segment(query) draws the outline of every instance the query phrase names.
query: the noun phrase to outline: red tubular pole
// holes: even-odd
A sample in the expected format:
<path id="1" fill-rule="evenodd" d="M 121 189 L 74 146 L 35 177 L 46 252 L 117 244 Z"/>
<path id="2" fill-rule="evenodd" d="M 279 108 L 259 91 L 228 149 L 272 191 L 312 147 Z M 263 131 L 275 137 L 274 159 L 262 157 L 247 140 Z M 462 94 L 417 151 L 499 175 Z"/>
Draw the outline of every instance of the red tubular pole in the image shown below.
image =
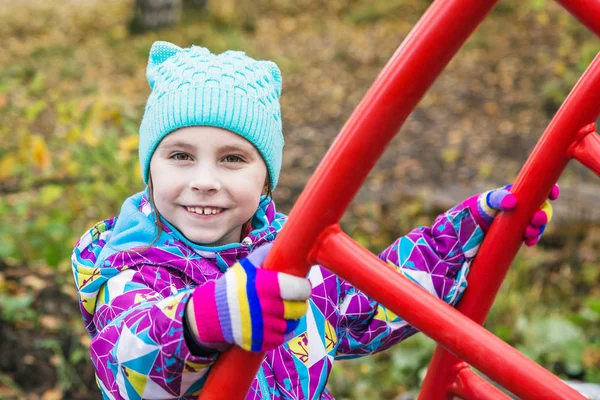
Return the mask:
<path id="1" fill-rule="evenodd" d="M 477 400 L 481 399 L 496 400 L 510 400 L 511 398 L 485 380 L 471 369 L 468 364 L 461 362 L 457 367 L 456 380 L 451 389 L 452 394 L 457 396 L 464 400 Z"/>
<path id="2" fill-rule="evenodd" d="M 600 0 L 556 0 L 583 24 L 600 38 Z"/>
<path id="3" fill-rule="evenodd" d="M 438 0 L 432 4 L 384 68 L 363 99 L 352 114 L 313 175 L 295 205 L 286 224 L 266 261 L 267 268 L 271 263 L 284 266 L 286 271 L 305 276 L 312 261 L 307 259 L 310 249 L 315 245 L 318 235 L 327 227 L 338 222 L 376 162 L 424 94 L 464 42 L 496 4 L 498 0 Z"/>
<path id="4" fill-rule="evenodd" d="M 532 215 L 545 200 L 553 185 L 558 179 L 569 161 L 571 154 L 570 150 L 577 137 L 579 129 L 597 119 L 600 112 L 600 55 L 597 55 L 577 84 L 573 89 L 549 125 L 519 174 L 512 189 L 519 204 L 513 213 L 501 213 L 495 220 L 481 247 L 469 276 L 469 287 L 456 309 L 479 324 L 483 324 L 507 272 L 522 243 L 522 235 Z M 423 384 L 419 400 L 434 400 L 446 398 L 447 391 L 454 381 L 453 366 L 459 362 L 458 358 L 438 346 L 431 361 L 426 378 Z"/>
<path id="5" fill-rule="evenodd" d="M 321 232 L 329 226 L 337 223 L 377 160 L 417 103 L 455 53 L 499 0 L 437 0 L 430 7 L 389 62 L 352 115 L 299 198 L 265 263 L 264 268 L 274 268 L 301 276 L 306 275 L 310 264 L 315 261 L 308 256 Z M 262 353 L 249 353 L 235 347 L 221 355 L 209 375 L 200 399 L 216 399 L 226 397 L 233 400 L 244 398 L 263 357 Z M 575 1 L 563 0 L 563 4 L 574 5 Z M 519 181 L 515 186 L 519 201 Z M 526 208 L 520 206 L 518 213 Z"/>
<path id="6" fill-rule="evenodd" d="M 337 223 L 380 156 L 424 94 L 461 46 L 499 0 L 437 0 L 429 8 L 388 63 L 351 116 L 298 199 L 265 262 L 264 268 L 273 268 L 304 277 L 308 272 L 310 262 L 308 255 L 318 236 L 327 226 Z M 263 355 L 259 353 L 250 354 L 236 347 L 221 355 L 212 369 L 200 396 L 201 400 L 222 398 L 224 392 L 230 400 L 243 399 L 260 365 Z"/>
<path id="7" fill-rule="evenodd" d="M 345 280 L 357 286 L 370 297 L 383 304 L 410 324 L 444 346 L 452 350 L 467 362 L 521 398 L 527 400 L 547 399 L 554 400 L 586 399 L 576 391 L 561 381 L 555 376 L 479 325 L 404 277 L 373 254 L 362 247 L 340 230 L 339 226 L 333 224 L 319 238 L 318 245 L 312 253 L 318 263 L 326 267 Z M 487 388 L 482 394 L 494 395 L 497 399 L 497 391 L 492 391 Z M 483 389 L 483 384 L 479 383 L 479 389 Z M 436 398 L 443 399 L 445 395 Z"/>

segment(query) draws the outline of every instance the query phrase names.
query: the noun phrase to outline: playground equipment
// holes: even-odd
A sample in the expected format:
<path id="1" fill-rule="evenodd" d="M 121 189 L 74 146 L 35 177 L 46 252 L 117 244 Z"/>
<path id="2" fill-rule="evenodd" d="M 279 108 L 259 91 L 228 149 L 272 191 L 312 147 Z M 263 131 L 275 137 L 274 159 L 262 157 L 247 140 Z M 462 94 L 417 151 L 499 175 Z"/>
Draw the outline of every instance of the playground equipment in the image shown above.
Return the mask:
<path id="1" fill-rule="evenodd" d="M 499 0 L 437 0 L 429 8 L 388 63 L 347 122 L 300 196 L 265 263 L 264 268 L 280 267 L 282 271 L 305 277 L 311 265 L 320 264 L 359 288 L 438 343 L 420 394 L 420 399 L 446 399 L 458 396 L 464 399 L 506 399 L 510 398 L 471 370 L 470 364 L 521 399 L 585 399 L 579 393 L 482 327 L 502 282 L 522 242 L 522 235 L 532 214 L 539 208 L 571 158 L 575 158 L 600 176 L 600 136 L 595 132 L 594 123 L 600 113 L 600 54 L 595 58 L 554 117 L 519 174 L 512 189 L 520 205 L 514 212 L 499 215 L 485 238 L 468 278 L 469 288 L 455 309 L 427 293 L 396 272 L 341 231 L 339 220 L 378 159 L 423 95 L 460 47 Z M 221 355 L 209 375 L 200 399 L 243 399 L 264 357 L 264 353 L 252 353 L 234 348 Z M 600 0 L 556 0 L 599 37 L 600 35 Z M 343 263 L 348 259 L 354 260 L 351 265 Z"/>

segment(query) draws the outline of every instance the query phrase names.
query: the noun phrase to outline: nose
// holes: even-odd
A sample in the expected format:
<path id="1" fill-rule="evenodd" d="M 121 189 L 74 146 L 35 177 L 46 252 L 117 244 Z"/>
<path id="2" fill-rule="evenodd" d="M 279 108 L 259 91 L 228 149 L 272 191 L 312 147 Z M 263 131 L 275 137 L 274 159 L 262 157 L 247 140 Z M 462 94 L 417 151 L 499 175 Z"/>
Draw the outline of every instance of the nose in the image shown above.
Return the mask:
<path id="1" fill-rule="evenodd" d="M 189 188 L 195 191 L 203 193 L 210 193 L 217 192 L 221 189 L 221 185 L 218 173 L 211 168 L 198 168 L 193 174 L 189 182 Z"/>

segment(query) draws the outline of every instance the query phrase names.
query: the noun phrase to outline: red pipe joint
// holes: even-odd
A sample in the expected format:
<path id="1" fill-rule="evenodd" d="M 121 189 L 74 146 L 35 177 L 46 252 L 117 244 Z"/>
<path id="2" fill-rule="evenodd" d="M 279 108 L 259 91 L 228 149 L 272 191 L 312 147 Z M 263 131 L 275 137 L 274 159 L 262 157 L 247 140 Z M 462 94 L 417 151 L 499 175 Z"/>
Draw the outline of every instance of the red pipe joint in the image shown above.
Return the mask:
<path id="1" fill-rule="evenodd" d="M 600 176 L 600 135 L 596 132 L 595 123 L 590 123 L 579 130 L 576 136 L 576 139 L 569 149 L 568 154 L 571 158 L 575 158 L 580 162 L 599 176 Z"/>
<path id="2" fill-rule="evenodd" d="M 455 376 L 454 382 L 450 386 L 448 390 L 449 394 L 457 396 L 464 400 L 475 400 L 479 399 L 498 400 L 509 400 L 512 398 L 501 391 L 472 370 L 466 362 L 460 362 L 453 366 L 453 372 Z M 453 398 L 453 396 L 449 396 L 449 398 Z"/>

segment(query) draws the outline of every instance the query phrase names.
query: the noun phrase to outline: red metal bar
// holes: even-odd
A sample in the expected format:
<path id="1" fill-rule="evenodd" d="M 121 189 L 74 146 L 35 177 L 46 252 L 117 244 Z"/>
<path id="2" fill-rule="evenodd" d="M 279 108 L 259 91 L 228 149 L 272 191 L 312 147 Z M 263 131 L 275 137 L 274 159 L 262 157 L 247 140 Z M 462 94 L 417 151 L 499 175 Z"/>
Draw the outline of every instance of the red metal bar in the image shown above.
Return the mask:
<path id="1" fill-rule="evenodd" d="M 600 176 L 600 136 L 595 131 L 595 124 L 592 123 L 582 129 L 578 134 L 578 139 L 570 149 L 569 152 L 572 156 L 599 176 Z"/>
<path id="2" fill-rule="evenodd" d="M 524 400 L 550 399 L 564 400 L 585 398 L 548 371 L 528 358 L 472 320 L 407 279 L 341 231 L 338 225 L 333 225 L 321 234 L 311 257 L 340 277 L 358 287 L 370 297 L 383 304 L 410 324 L 446 348 L 450 349 L 468 363 Z M 436 398 L 443 399 L 445 395 Z"/>
<path id="3" fill-rule="evenodd" d="M 583 24 L 600 38 L 600 0 L 556 0 L 558 2 Z"/>
<path id="4" fill-rule="evenodd" d="M 457 365 L 457 367 L 455 371 L 456 379 L 451 388 L 450 392 L 454 395 L 459 397 L 464 400 L 478 400 L 482 399 L 495 400 L 509 400 L 512 398 L 489 383 L 471 369 L 468 364 L 462 362 Z"/>
<path id="5" fill-rule="evenodd" d="M 306 276 L 310 262 L 308 255 L 318 236 L 327 226 L 337 223 L 380 156 L 424 94 L 464 42 L 493 8 L 498 0 L 437 0 L 429 8 L 393 56 L 355 110 L 305 188 L 291 212 L 287 222 L 265 262 L 264 268 L 277 268 L 296 275 Z M 250 354 L 236 347 L 221 355 L 209 375 L 199 399 L 217 399 L 224 393 L 232 400 L 243 399 L 259 367 L 263 354 Z"/>
<path id="6" fill-rule="evenodd" d="M 493 7 L 498 0 L 438 0 L 429 9 L 390 61 L 355 111 L 305 189 L 293 210 L 287 223 L 265 263 L 265 268 L 283 267 L 282 270 L 299 275 L 305 275 L 312 260 L 308 259 L 308 254 L 320 233 L 327 226 L 337 222 L 380 155 L 429 86 L 476 27 Z M 202 399 L 220 398 L 225 392 L 230 400 L 243 398 L 259 366 L 262 354 L 248 354 L 236 347 L 222 355 L 211 372 L 201 396 Z M 303 226 L 304 219 L 317 222 L 315 226 Z"/>
<path id="7" fill-rule="evenodd" d="M 549 125 L 519 174 L 512 189 L 520 205 L 511 214 L 501 213 L 495 220 L 475 260 L 469 276 L 469 288 L 458 305 L 458 310 L 479 324 L 483 324 L 497 293 L 512 262 L 522 243 L 522 235 L 531 217 L 544 201 L 566 166 L 571 156 L 570 151 L 580 129 L 598 118 L 600 111 L 600 54 L 593 61 L 565 101 Z M 438 346 L 431 361 L 419 398 L 429 400 L 445 398 L 448 389 L 454 380 L 452 369 L 459 361 L 455 356 Z"/>
<path id="8" fill-rule="evenodd" d="M 496 4 L 498 0 L 439 0 L 432 4 L 384 68 L 337 137 L 305 188 L 291 212 L 288 220 L 266 261 L 267 267 L 274 265 L 284 265 L 286 270 L 300 276 L 306 275 L 311 261 L 307 257 L 319 234 L 328 226 L 338 222 L 380 156 L 419 101 L 459 48 Z"/>

